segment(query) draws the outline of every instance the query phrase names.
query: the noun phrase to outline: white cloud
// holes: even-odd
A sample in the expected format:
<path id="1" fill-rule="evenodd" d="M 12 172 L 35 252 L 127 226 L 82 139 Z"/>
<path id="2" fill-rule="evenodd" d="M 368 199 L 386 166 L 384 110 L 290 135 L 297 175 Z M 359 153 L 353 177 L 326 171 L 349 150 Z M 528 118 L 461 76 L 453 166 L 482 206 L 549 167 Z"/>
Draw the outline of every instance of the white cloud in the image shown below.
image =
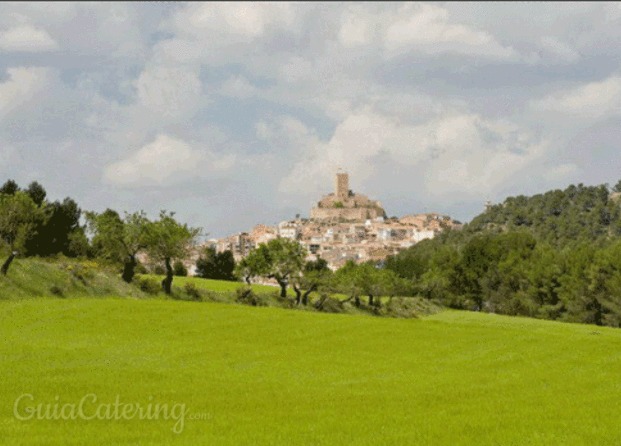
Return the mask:
<path id="1" fill-rule="evenodd" d="M 240 99 L 245 99 L 256 95 L 260 91 L 244 77 L 239 75 L 235 75 L 228 78 L 221 86 L 218 92 L 223 95 Z"/>
<path id="2" fill-rule="evenodd" d="M 162 66 L 150 66 L 143 71 L 135 83 L 140 104 L 151 112 L 159 114 L 169 118 L 182 118 L 193 112 L 199 104 L 202 92 L 202 85 L 196 73 L 180 67 L 175 68 Z"/>
<path id="3" fill-rule="evenodd" d="M 570 163 L 565 163 L 546 169 L 544 175 L 547 180 L 553 182 L 564 180 L 568 178 L 572 175 L 580 170 L 576 164 Z"/>
<path id="4" fill-rule="evenodd" d="M 267 32 L 280 27 L 288 27 L 293 24 L 295 16 L 295 7 L 287 3 L 272 3 L 233 2 L 220 4 L 200 3 L 192 3 L 188 4 L 176 14 L 173 20 L 175 30 L 184 35 L 208 36 L 215 40 L 228 39 L 234 39 L 244 41 L 251 41 Z"/>
<path id="5" fill-rule="evenodd" d="M 0 51 L 11 52 L 21 51 L 26 52 L 50 51 L 58 48 L 58 44 L 54 40 L 44 29 L 25 24 L 12 27 L 6 30 L 0 31 Z"/>
<path id="6" fill-rule="evenodd" d="M 447 10 L 436 5 L 421 3 L 409 3 L 403 5 L 396 14 L 395 20 L 390 23 L 384 35 L 384 43 L 387 50 L 394 54 L 413 49 L 430 54 L 445 52 L 468 54 L 484 55 L 502 58 L 514 58 L 518 55 L 512 48 L 503 46 L 490 34 L 465 25 L 450 22 Z"/>
<path id="7" fill-rule="evenodd" d="M 373 29 L 376 28 L 373 17 L 361 8 L 350 6 L 341 17 L 341 25 L 338 34 L 339 41 L 346 47 L 362 45 L 369 43 L 373 35 Z"/>
<path id="8" fill-rule="evenodd" d="M 434 154 L 425 171 L 425 181 L 428 193 L 434 196 L 467 196 L 474 197 L 490 194 L 510 180 L 512 176 L 541 159 L 545 154 L 547 146 L 526 131 L 511 123 L 499 121 L 486 120 L 477 115 L 468 114 L 445 117 L 426 125 L 423 142 Z"/>
<path id="9" fill-rule="evenodd" d="M 593 82 L 568 90 L 555 93 L 546 97 L 541 100 L 533 102 L 535 108 L 546 111 L 553 111 L 587 117 L 596 118 L 607 116 L 611 114 L 618 115 L 621 110 L 621 77 L 614 75 L 602 81 Z"/>
<path id="10" fill-rule="evenodd" d="M 552 36 L 544 36 L 541 40 L 541 44 L 543 48 L 549 52 L 556 59 L 568 63 L 573 63 L 579 60 L 581 56 L 579 52 L 571 46 Z"/>
<path id="11" fill-rule="evenodd" d="M 12 111 L 29 102 L 42 99 L 38 95 L 43 92 L 50 81 L 50 70 L 45 68 L 21 67 L 7 68 L 8 80 L 0 84 L 0 119 Z"/>
<path id="12" fill-rule="evenodd" d="M 349 116 L 337 126 L 331 138 L 326 142 L 318 142 L 296 163 L 291 172 L 279 185 L 282 192 L 317 194 L 328 184 L 337 168 L 344 168 L 358 181 L 362 182 L 374 175 L 390 175 L 390 170 L 380 170 L 376 161 L 379 157 L 388 158 L 393 165 L 410 166 L 423 177 L 427 193 L 432 196 L 460 195 L 473 196 L 491 192 L 521 169 L 541 158 L 546 146 L 512 123 L 486 120 L 475 114 L 458 114 L 441 116 L 420 124 L 410 124 L 396 117 L 388 116 L 366 109 Z"/>
<path id="13" fill-rule="evenodd" d="M 104 171 L 104 180 L 118 186 L 130 186 L 163 185 L 174 183 L 184 176 L 224 171 L 232 167 L 235 159 L 231 156 L 217 157 L 209 151 L 196 149 L 184 141 L 166 135 L 160 134 L 151 142 L 121 161 L 116 162 L 106 167 Z"/>

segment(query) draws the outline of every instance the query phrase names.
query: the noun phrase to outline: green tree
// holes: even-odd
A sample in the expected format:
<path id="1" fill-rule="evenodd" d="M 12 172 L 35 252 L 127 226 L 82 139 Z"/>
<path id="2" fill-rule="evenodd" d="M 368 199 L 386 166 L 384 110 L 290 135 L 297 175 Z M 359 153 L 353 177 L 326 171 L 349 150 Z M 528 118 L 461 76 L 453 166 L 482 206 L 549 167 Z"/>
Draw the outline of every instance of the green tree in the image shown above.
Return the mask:
<path id="1" fill-rule="evenodd" d="M 234 281 L 236 280 L 235 273 L 235 261 L 232 251 L 228 250 L 218 253 L 212 245 L 204 249 L 196 263 L 196 276 L 209 279 Z"/>
<path id="2" fill-rule="evenodd" d="M 147 233 L 147 251 L 150 257 L 163 261 L 166 269 L 166 275 L 162 282 L 162 288 L 166 294 L 171 294 L 173 278 L 172 260 L 183 260 L 188 257 L 197 239 L 201 232 L 200 228 L 194 228 L 190 227 L 186 224 L 182 224 L 176 221 L 174 217 L 174 212 L 161 211 L 158 220 L 150 224 Z"/>
<path id="3" fill-rule="evenodd" d="M 325 288 L 328 288 L 331 283 L 331 279 L 333 275 L 332 271 L 328 267 L 327 261 L 319 257 L 317 260 L 305 262 L 303 269 L 299 275 L 292 280 L 292 285 L 296 295 L 296 303 L 299 304 L 308 305 L 310 293 L 317 291 L 321 291 Z M 305 290 L 303 294 L 301 290 Z"/>
<path id="4" fill-rule="evenodd" d="M 184 264 L 181 260 L 176 260 L 173 265 L 173 272 L 175 276 L 184 277 L 188 276 L 188 271 Z"/>
<path id="5" fill-rule="evenodd" d="M 45 200 L 47 194 L 45 190 L 42 185 L 35 181 L 33 181 L 28 187 L 25 191 L 31 198 L 36 205 L 40 207 L 42 206 Z"/>
<path id="6" fill-rule="evenodd" d="M 102 213 L 87 212 L 86 216 L 89 230 L 92 235 L 92 244 L 98 256 L 123 264 L 123 270 L 122 277 L 125 282 L 130 283 L 134 277 L 137 264 L 137 254 L 146 249 L 148 242 L 148 233 L 150 222 L 143 211 L 126 213 L 122 220 L 117 212 L 111 209 L 107 209 Z"/>
<path id="7" fill-rule="evenodd" d="M 2 241 L 9 250 L 9 255 L 0 269 L 1 274 L 6 275 L 12 262 L 19 252 L 24 246 L 25 242 L 32 234 L 38 221 L 42 218 L 42 214 L 30 197 L 24 192 L 17 191 L 13 194 L 8 194 L 0 193 L 0 237 Z"/>
<path id="8" fill-rule="evenodd" d="M 78 253 L 73 252 L 72 246 L 75 246 L 75 239 L 85 230 L 80 224 L 81 210 L 75 201 L 67 196 L 62 202 L 58 201 L 51 203 L 44 203 L 41 207 L 45 213 L 45 218 L 39 221 L 36 228 L 31 237 L 27 240 L 26 247 L 29 254 L 47 256 L 63 253 L 68 256 L 74 256 Z"/>
<path id="9" fill-rule="evenodd" d="M 297 242 L 286 238 L 276 238 L 264 244 L 261 244 L 249 253 L 240 263 L 239 270 L 248 283 L 250 277 L 261 276 L 275 279 L 281 288 L 280 296 L 284 298 L 287 297 L 287 287 L 290 280 L 300 274 L 304 265 L 304 260 L 306 256 L 306 251 L 304 247 Z"/>
<path id="10" fill-rule="evenodd" d="M 14 180 L 10 179 L 9 178 L 0 188 L 0 194 L 11 195 L 16 195 L 14 194 L 20 190 L 20 189 L 18 185 Z"/>

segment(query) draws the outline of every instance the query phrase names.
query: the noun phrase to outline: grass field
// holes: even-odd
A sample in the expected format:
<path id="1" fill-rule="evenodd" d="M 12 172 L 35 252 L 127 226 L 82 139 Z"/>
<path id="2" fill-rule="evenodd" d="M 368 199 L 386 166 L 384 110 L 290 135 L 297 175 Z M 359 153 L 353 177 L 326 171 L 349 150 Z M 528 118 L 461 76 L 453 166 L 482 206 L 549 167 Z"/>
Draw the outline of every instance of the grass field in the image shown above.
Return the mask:
<path id="1" fill-rule="evenodd" d="M 245 283 L 241 282 L 215 280 L 192 277 L 175 276 L 173 280 L 173 286 L 181 288 L 187 283 L 190 282 L 197 286 L 199 289 L 217 292 L 232 292 L 245 285 Z M 260 293 L 274 293 L 279 292 L 280 288 L 273 286 L 257 284 L 252 284 L 251 286 L 254 291 Z M 153 278 L 159 282 L 165 277 L 161 275 L 145 274 L 144 277 Z"/>
<path id="2" fill-rule="evenodd" d="M 409 320 L 300 312 L 280 309 L 161 300 L 68 298 L 0 301 L 0 444 L 102 444 L 265 445 L 269 444 L 358 445 L 621 445 L 621 330 L 463 312 L 443 312 L 427 318 Z M 118 396 L 121 404 L 166 404 L 182 416 L 156 419 L 18 420 L 14 414 L 14 402 L 25 393 L 16 411 L 24 418 L 29 407 L 78 404 L 86 395 L 97 396 L 97 402 L 86 400 L 90 416 L 100 404 L 111 406 Z M 183 420 L 180 434 L 172 431 Z"/>

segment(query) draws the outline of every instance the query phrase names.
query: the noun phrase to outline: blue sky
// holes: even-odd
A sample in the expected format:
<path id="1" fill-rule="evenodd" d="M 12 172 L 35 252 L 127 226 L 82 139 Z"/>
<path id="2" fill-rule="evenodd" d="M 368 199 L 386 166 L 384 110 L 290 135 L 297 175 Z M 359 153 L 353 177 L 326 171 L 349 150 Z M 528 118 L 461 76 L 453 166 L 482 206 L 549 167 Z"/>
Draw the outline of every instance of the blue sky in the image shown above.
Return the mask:
<path id="1" fill-rule="evenodd" d="M 531 194 L 576 183 L 615 184 L 621 177 L 621 3 L 176 3 L 0 3 L 0 178 L 13 178 L 24 186 L 35 179 L 43 184 L 53 200 L 71 196 L 86 210 L 145 210 L 154 217 L 160 209 L 174 210 L 180 219 L 202 228 L 215 237 L 294 217 L 298 213 L 307 217 L 314 201 L 332 189 L 334 172 L 339 167 L 349 171 L 351 188 L 381 201 L 390 216 L 436 211 L 466 222 L 480 212 L 486 200 L 499 201 L 508 195 Z"/>

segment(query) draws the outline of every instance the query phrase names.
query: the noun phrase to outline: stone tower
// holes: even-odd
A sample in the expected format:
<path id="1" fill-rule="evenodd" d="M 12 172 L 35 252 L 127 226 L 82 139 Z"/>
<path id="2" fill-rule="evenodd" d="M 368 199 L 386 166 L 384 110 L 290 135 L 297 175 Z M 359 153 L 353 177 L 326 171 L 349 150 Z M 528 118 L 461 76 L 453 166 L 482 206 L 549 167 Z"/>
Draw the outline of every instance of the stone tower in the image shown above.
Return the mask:
<path id="1" fill-rule="evenodd" d="M 336 177 L 336 185 L 335 192 L 337 199 L 341 199 L 344 200 L 348 198 L 349 194 L 349 187 L 348 174 L 341 172 L 337 172 Z"/>

